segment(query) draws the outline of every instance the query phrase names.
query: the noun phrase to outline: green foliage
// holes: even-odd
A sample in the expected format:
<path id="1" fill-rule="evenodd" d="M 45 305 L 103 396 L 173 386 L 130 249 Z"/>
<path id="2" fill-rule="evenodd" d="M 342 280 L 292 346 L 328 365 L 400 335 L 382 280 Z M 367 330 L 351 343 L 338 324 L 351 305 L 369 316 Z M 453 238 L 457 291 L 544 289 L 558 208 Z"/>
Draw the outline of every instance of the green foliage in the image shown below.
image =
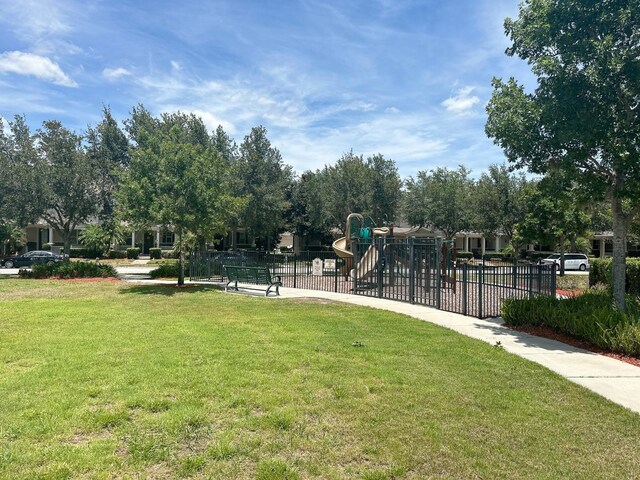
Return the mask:
<path id="1" fill-rule="evenodd" d="M 79 241 L 89 250 L 97 251 L 103 254 L 109 249 L 111 241 L 111 235 L 109 231 L 98 224 L 88 224 L 84 229 L 79 232 L 78 237 Z"/>
<path id="2" fill-rule="evenodd" d="M 524 175 L 511 173 L 507 165 L 491 165 L 486 173 L 482 174 L 473 189 L 473 229 L 489 236 L 500 234 L 506 235 L 509 241 L 513 238 L 515 225 L 521 220 L 525 213 L 525 206 L 524 197 L 529 184 Z"/>
<path id="3" fill-rule="evenodd" d="M 161 120 L 156 120 L 141 108 L 133 111 L 131 120 L 127 124 L 127 129 L 138 146 L 133 152 L 118 195 L 123 217 L 136 225 L 152 224 L 172 227 L 180 243 L 188 232 L 205 240 L 213 241 L 217 233 L 226 231 L 228 219 L 237 217 L 245 203 L 231 193 L 230 171 L 224 160 L 215 148 L 201 119 L 192 114 L 188 115 L 180 113 L 162 116 Z M 183 284 L 183 276 L 179 275 L 178 283 Z"/>
<path id="4" fill-rule="evenodd" d="M 418 171 L 416 178 L 410 177 L 406 182 L 406 194 L 404 200 L 404 211 L 407 221 L 413 226 L 423 226 L 433 229 L 442 231 L 447 239 L 452 239 L 458 232 L 469 229 L 472 223 L 472 192 L 473 182 L 469 177 L 470 171 L 461 165 L 457 170 L 450 170 L 446 168 L 438 168 L 431 171 Z"/>
<path id="5" fill-rule="evenodd" d="M 297 480 L 300 478 L 298 474 L 287 465 L 284 461 L 277 459 L 273 460 L 264 460 L 259 463 L 257 469 L 256 480 Z"/>
<path id="6" fill-rule="evenodd" d="M 118 277 L 117 272 L 112 266 L 93 262 L 69 261 L 50 264 L 42 264 L 34 265 L 31 270 L 22 269 L 18 272 L 21 278 L 34 278 L 39 279 L 55 277 L 63 279 L 76 278 L 97 278 Z"/>
<path id="7" fill-rule="evenodd" d="M 591 266 L 589 274 L 589 284 L 593 286 L 602 284 L 607 286 L 611 290 L 612 278 L 612 259 L 594 259 L 590 262 Z M 626 283 L 625 287 L 626 293 L 634 295 L 640 295 L 640 258 L 626 258 Z"/>
<path id="8" fill-rule="evenodd" d="M 135 247 L 131 247 L 126 249 L 126 255 L 128 259 L 138 259 L 140 252 L 140 248 Z"/>
<path id="9" fill-rule="evenodd" d="M 151 278 L 174 278 L 179 276 L 180 272 L 180 267 L 179 263 L 172 262 L 170 263 L 165 263 L 161 264 L 155 269 L 150 272 Z M 185 260 L 185 271 L 188 272 L 189 270 L 189 262 Z"/>
<path id="10" fill-rule="evenodd" d="M 290 206 L 287 196 L 293 181 L 293 172 L 290 166 L 284 164 L 280 152 L 272 146 L 267 137 L 267 130 L 262 126 L 252 128 L 240 146 L 240 153 L 236 167 L 236 172 L 241 181 L 239 196 L 249 199 L 240 216 L 242 225 L 248 229 L 250 235 L 262 240 L 268 239 L 275 240 L 278 233 L 282 232 L 285 226 L 285 213 Z"/>
<path id="11" fill-rule="evenodd" d="M 113 259 L 123 259 L 127 258 L 127 253 L 128 252 L 124 251 L 111 250 L 110 252 L 109 250 L 108 258 Z"/>
<path id="12" fill-rule="evenodd" d="M 459 251 L 461 252 L 456 252 L 456 255 L 458 259 L 469 259 L 473 258 L 473 253 L 471 252 L 465 252 Z"/>
<path id="13" fill-rule="evenodd" d="M 619 309 L 624 309 L 625 271 L 624 267 L 626 227 L 640 210 L 640 144 L 640 110 L 637 106 L 640 90 L 637 44 L 637 26 L 640 22 L 640 0 L 596 2 L 575 0 L 557 1 L 539 1 L 529 0 L 520 4 L 518 18 L 505 20 L 505 31 L 513 43 L 506 54 L 519 57 L 529 64 L 538 80 L 535 91 L 529 94 L 514 78 L 493 80 L 494 93 L 487 107 L 488 117 L 486 132 L 504 151 L 509 161 L 517 167 L 527 167 L 534 174 L 562 172 L 572 179 L 591 202 L 607 200 L 610 204 L 614 237 L 613 296 Z"/>
<path id="14" fill-rule="evenodd" d="M 101 252 L 99 251 L 86 248 L 70 248 L 69 258 L 78 258 L 93 259 L 101 257 Z M 65 253 L 65 249 L 61 247 L 61 253 L 63 254 Z"/>
<path id="15" fill-rule="evenodd" d="M 502 316 L 508 325 L 521 326 L 543 326 L 552 328 L 601 348 L 629 355 L 640 355 L 640 297 L 630 295 L 627 300 L 628 309 L 626 314 L 616 309 L 607 293 L 602 291 L 592 291 L 577 297 L 560 300 L 553 297 L 537 297 L 523 300 L 507 299 L 503 304 Z"/>
<path id="16" fill-rule="evenodd" d="M 162 251 L 162 249 L 160 248 L 151 248 L 150 247 L 149 252 L 150 259 L 161 259 Z"/>
<path id="17" fill-rule="evenodd" d="M 51 251 L 52 249 L 52 244 L 50 243 L 46 243 L 41 246 L 41 250 L 46 251 Z"/>
<path id="18" fill-rule="evenodd" d="M 4 255 L 8 255 L 11 253 L 19 251 L 26 242 L 26 236 L 24 230 L 13 224 L 9 223 L 4 224 L 0 223 L 0 246 L 1 244 L 0 254 Z"/>

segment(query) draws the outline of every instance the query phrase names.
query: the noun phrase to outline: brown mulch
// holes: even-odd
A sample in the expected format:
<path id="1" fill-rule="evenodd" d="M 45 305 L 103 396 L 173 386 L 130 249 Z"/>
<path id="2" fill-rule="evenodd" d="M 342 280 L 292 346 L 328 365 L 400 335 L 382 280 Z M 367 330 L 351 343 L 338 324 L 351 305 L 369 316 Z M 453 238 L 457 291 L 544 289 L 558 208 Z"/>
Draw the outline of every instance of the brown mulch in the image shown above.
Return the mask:
<path id="1" fill-rule="evenodd" d="M 582 295 L 586 291 L 577 289 L 575 290 L 566 290 L 556 289 L 556 294 L 562 295 L 566 297 L 576 297 Z"/>
<path id="2" fill-rule="evenodd" d="M 515 326 L 505 325 L 510 329 L 540 337 L 551 339 L 579 348 L 595 353 L 610 357 L 630 364 L 635 366 L 640 367 L 640 357 L 629 356 L 605 350 L 594 346 L 566 334 L 560 333 L 549 327 Z"/>

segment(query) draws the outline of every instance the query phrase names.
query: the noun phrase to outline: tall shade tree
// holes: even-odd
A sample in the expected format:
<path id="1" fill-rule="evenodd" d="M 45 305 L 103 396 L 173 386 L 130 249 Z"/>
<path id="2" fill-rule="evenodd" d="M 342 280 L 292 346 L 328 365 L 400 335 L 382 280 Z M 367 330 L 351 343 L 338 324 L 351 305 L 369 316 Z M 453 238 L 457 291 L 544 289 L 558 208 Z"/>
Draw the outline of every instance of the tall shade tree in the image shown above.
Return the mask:
<path id="1" fill-rule="evenodd" d="M 382 224 L 384 220 L 394 220 L 398 211 L 401 195 L 402 180 L 399 175 L 395 162 L 391 159 L 387 159 L 380 153 L 367 158 L 366 166 L 368 166 L 371 185 L 372 203 L 372 216 L 378 225 Z"/>
<path id="2" fill-rule="evenodd" d="M 410 176 L 406 183 L 406 193 L 404 199 L 404 210 L 406 219 L 411 225 L 426 227 L 443 232 L 447 239 L 453 239 L 458 232 L 469 229 L 472 222 L 472 192 L 473 182 L 469 177 L 469 170 L 461 166 L 456 170 L 450 170 L 446 168 L 437 168 L 431 171 L 419 171 L 415 178 Z"/>
<path id="3" fill-rule="evenodd" d="M 9 127 L 7 132 L 1 127 L 2 119 L 0 118 L 0 178 L 0 224 L 6 225 L 6 231 L 11 231 L 10 225 L 22 227 L 37 220 L 42 212 L 41 183 L 45 180 L 40 173 L 41 161 L 35 140 L 23 116 L 16 116 L 13 121 L 7 122 Z"/>
<path id="4" fill-rule="evenodd" d="M 88 154 L 82 143 L 82 137 L 63 127 L 59 121 L 46 121 L 37 134 L 37 149 L 39 154 L 38 173 L 42 178 L 37 195 L 41 209 L 41 216 L 63 239 L 65 253 L 70 253 L 71 237 L 77 226 L 94 218 L 102 211 L 105 196 L 104 167 L 97 159 Z"/>
<path id="5" fill-rule="evenodd" d="M 184 245 L 186 235 L 191 234 L 212 242 L 216 234 L 226 231 L 227 222 L 243 205 L 242 201 L 231 194 L 227 164 L 210 141 L 201 136 L 200 119 L 182 114 L 162 117 L 161 122 L 148 122 L 154 127 L 152 132 L 143 127 L 135 131 L 139 136 L 138 147 L 134 149 L 118 195 L 123 218 L 138 226 L 151 225 L 161 225 L 174 230 L 178 237 L 177 245 Z M 178 285 L 184 285 L 184 249 L 180 247 Z"/>
<path id="6" fill-rule="evenodd" d="M 512 78 L 505 82 L 498 78 L 493 81 L 494 92 L 487 108 L 489 116 L 485 131 L 505 152 L 509 161 L 520 167 L 528 167 L 531 172 L 543 174 L 559 169 L 568 173 L 597 200 L 605 198 L 611 206 L 613 221 L 613 295 L 616 306 L 623 310 L 625 306 L 625 272 L 626 238 L 630 222 L 640 206 L 640 71 L 640 0 L 587 1 L 583 0 L 525 0 L 520 6 L 518 18 L 505 20 L 505 31 L 513 43 L 506 54 L 520 57 L 529 63 L 537 80 L 537 88 L 530 94 Z"/>
<path id="7" fill-rule="evenodd" d="M 524 197 L 527 187 L 527 181 L 523 174 L 516 174 L 511 172 L 506 165 L 491 165 L 487 172 L 482 173 L 474 188 L 473 195 L 473 228 L 481 232 L 486 236 L 505 235 L 510 243 L 514 235 L 514 225 L 521 220 L 524 214 Z"/>
<path id="8" fill-rule="evenodd" d="M 95 238 L 97 234 L 103 235 L 108 234 L 109 240 L 106 249 L 108 250 L 111 245 L 119 241 L 121 227 L 115 216 L 115 193 L 118 188 L 122 174 L 128 165 L 130 156 L 130 144 L 125 134 L 120 128 L 117 122 L 113 117 L 109 108 L 105 106 L 103 110 L 103 119 L 94 127 L 89 127 L 86 135 L 87 153 L 91 159 L 101 171 L 99 176 L 100 190 L 103 194 L 101 210 L 99 214 L 101 225 L 100 229 L 93 229 L 93 234 L 83 240 L 83 244 L 94 243 L 88 238 Z"/>
<path id="9" fill-rule="evenodd" d="M 586 234 L 590 225 L 590 217 L 585 211 L 585 207 L 581 202 L 580 195 L 576 195 L 574 182 L 559 174 L 546 176 L 532 188 L 529 188 L 524 196 L 524 214 L 515 226 L 517 233 L 525 242 L 538 242 L 557 246 L 560 253 L 560 275 L 564 275 L 565 263 L 565 252 L 567 243 L 575 245 L 578 238 Z"/>
<path id="10" fill-rule="evenodd" d="M 290 166 L 284 164 L 279 151 L 272 146 L 267 136 L 267 130 L 262 126 L 252 128 L 240 146 L 240 153 L 236 171 L 242 183 L 239 193 L 244 197 L 248 198 L 248 203 L 241 216 L 241 224 L 246 227 L 250 235 L 270 249 L 270 245 L 283 230 L 286 223 L 286 212 L 289 207 L 288 194 L 293 178 L 293 172 Z"/>

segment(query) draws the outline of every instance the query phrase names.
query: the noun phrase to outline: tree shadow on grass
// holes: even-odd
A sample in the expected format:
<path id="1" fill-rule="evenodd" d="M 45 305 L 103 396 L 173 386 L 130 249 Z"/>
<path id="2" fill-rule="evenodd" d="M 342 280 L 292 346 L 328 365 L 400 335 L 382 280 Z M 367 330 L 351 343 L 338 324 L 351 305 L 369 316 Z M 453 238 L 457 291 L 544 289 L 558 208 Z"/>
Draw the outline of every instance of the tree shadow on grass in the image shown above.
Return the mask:
<path id="1" fill-rule="evenodd" d="M 124 288 L 120 290 L 120 294 L 151 295 L 171 296 L 184 294 L 188 294 L 212 291 L 221 291 L 220 287 L 213 285 L 197 285 L 189 284 L 179 287 L 175 284 L 164 284 L 162 285 L 137 285 Z"/>

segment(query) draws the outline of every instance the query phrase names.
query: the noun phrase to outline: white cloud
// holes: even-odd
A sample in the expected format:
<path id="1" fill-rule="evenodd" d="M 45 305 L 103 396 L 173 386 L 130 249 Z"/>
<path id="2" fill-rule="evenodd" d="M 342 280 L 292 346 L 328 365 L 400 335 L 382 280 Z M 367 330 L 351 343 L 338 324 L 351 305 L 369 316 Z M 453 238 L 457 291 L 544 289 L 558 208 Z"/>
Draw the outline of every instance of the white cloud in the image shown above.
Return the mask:
<path id="1" fill-rule="evenodd" d="M 172 68 L 174 71 L 178 71 L 182 70 L 182 67 L 180 63 L 176 61 L 172 60 L 170 63 Z"/>
<path id="2" fill-rule="evenodd" d="M 65 74 L 58 64 L 46 57 L 26 52 L 16 51 L 10 51 L 0 54 L 0 73 L 14 73 L 20 75 L 34 76 L 42 80 L 49 81 L 55 84 L 68 87 L 78 87 L 77 83 Z"/>
<path id="3" fill-rule="evenodd" d="M 112 81 L 123 77 L 133 75 L 130 71 L 122 67 L 116 68 L 105 68 L 103 71 L 103 76 Z"/>
<path id="4" fill-rule="evenodd" d="M 475 89 L 475 87 L 468 86 L 458 90 L 455 96 L 449 98 L 442 102 L 441 106 L 444 106 L 447 111 L 458 114 L 468 114 L 472 112 L 474 106 L 480 102 L 480 99 L 476 96 L 471 96 L 471 94 Z"/>

